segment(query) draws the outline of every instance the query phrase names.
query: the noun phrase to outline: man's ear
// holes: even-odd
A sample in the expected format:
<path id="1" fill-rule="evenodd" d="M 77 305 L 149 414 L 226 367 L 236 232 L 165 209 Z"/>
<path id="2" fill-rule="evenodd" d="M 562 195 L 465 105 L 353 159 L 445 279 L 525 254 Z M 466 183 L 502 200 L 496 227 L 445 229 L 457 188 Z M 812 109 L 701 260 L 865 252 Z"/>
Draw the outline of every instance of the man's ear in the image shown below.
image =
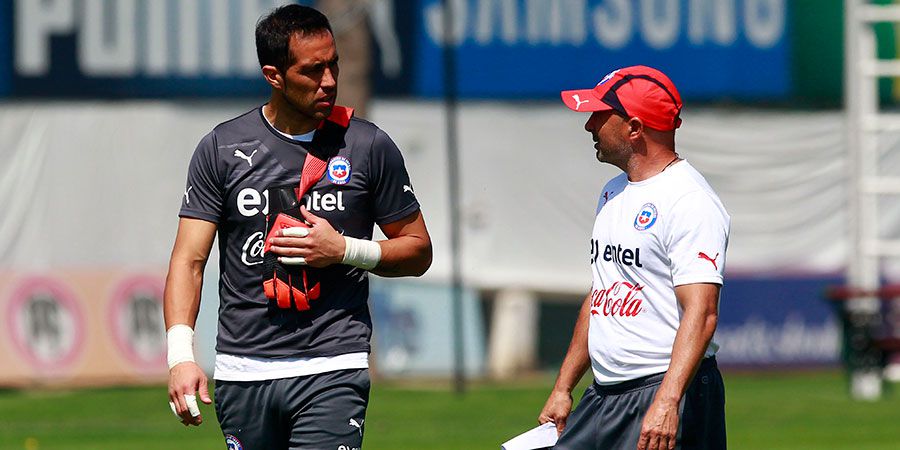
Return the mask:
<path id="1" fill-rule="evenodd" d="M 282 75 L 278 69 L 274 66 L 270 65 L 265 65 L 261 69 L 265 79 L 272 87 L 279 90 L 283 90 L 284 86 L 284 81 Z"/>
<path id="2" fill-rule="evenodd" d="M 643 134 L 644 126 L 642 120 L 638 117 L 632 117 L 627 121 L 629 135 L 628 136 L 630 140 L 635 140 L 641 138 Z"/>

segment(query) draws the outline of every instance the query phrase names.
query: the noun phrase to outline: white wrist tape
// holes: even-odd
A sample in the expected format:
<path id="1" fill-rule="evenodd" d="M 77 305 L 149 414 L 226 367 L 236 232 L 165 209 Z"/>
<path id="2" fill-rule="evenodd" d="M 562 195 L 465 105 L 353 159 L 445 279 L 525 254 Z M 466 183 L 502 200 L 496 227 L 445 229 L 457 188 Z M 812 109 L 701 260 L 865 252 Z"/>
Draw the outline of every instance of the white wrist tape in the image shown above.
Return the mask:
<path id="1" fill-rule="evenodd" d="M 190 327 L 184 324 L 176 324 L 169 328 L 166 333 L 167 339 L 167 359 L 169 369 L 182 362 L 194 362 L 193 342 L 194 332 Z"/>
<path id="2" fill-rule="evenodd" d="M 192 417 L 196 417 L 200 415 L 199 407 L 195 395 L 187 394 L 183 397 L 188 407 L 188 411 L 189 411 Z M 177 412 L 174 402 L 169 401 L 170 408 L 175 416 L 180 419 L 182 418 Z"/>
<path id="3" fill-rule="evenodd" d="M 381 250 L 380 245 L 376 242 L 344 236 L 346 247 L 342 263 L 368 270 L 375 268 L 380 261 L 381 257 Z"/>

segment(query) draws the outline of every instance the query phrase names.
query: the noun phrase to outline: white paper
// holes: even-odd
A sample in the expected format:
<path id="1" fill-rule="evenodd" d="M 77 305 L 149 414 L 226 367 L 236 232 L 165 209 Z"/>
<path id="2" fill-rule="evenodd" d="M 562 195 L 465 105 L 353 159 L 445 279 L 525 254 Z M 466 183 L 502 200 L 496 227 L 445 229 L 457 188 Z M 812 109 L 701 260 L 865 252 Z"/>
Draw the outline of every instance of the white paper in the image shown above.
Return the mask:
<path id="1" fill-rule="evenodd" d="M 540 449 L 554 446 L 558 440 L 558 436 L 555 424 L 551 422 L 547 422 L 513 438 L 501 445 L 501 450 L 529 450 Z"/>

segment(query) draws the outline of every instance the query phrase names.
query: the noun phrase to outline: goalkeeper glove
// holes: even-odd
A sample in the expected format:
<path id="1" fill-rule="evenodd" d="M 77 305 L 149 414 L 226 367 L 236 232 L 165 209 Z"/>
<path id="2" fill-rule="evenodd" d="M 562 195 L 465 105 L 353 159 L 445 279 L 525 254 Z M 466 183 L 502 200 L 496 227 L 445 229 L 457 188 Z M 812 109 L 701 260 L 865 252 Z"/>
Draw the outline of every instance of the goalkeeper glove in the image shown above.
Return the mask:
<path id="1" fill-rule="evenodd" d="M 263 276 L 263 285 L 265 296 L 270 299 L 275 299 L 278 307 L 284 309 L 289 309 L 293 306 L 300 311 L 310 310 L 310 301 L 318 299 L 320 295 L 320 283 L 316 282 L 315 269 L 304 266 L 285 265 L 277 261 L 279 256 L 270 251 L 270 240 L 275 237 L 278 231 L 290 228 L 299 228 L 304 229 L 310 227 L 303 221 L 300 211 L 300 203 L 292 186 L 270 188 L 269 214 L 267 218 L 267 232 L 264 249 Z M 275 220 L 269 220 L 273 215 Z"/>

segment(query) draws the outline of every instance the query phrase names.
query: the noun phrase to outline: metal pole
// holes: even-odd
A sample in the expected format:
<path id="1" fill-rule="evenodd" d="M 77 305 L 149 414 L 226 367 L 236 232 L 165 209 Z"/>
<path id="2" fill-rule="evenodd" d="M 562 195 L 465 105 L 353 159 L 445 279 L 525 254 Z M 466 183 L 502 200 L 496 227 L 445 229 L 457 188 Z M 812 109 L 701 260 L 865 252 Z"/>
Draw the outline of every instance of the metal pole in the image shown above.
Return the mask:
<path id="1" fill-rule="evenodd" d="M 862 61 L 877 57 L 874 31 L 869 23 L 863 23 L 859 15 L 860 9 L 869 3 L 865 0 L 844 0 L 844 30 L 845 34 L 844 67 L 844 105 L 847 121 L 848 210 L 848 226 L 849 230 L 847 280 L 849 286 L 871 292 L 879 289 L 880 259 L 867 247 L 878 238 L 877 224 L 863 222 L 877 212 L 876 198 L 862 189 L 863 181 L 877 172 L 877 143 L 872 131 L 867 131 L 863 125 L 865 118 L 875 116 L 878 111 L 878 77 L 864 77 L 860 69 Z M 876 323 L 880 323 L 879 300 L 873 297 L 864 297 L 845 302 L 846 322 L 844 328 L 851 396 L 856 399 L 873 400 L 881 396 L 881 376 L 876 352 L 866 344 L 868 333 Z"/>
<path id="2" fill-rule="evenodd" d="M 457 111 L 457 66 L 454 34 L 455 18 L 451 0 L 442 0 L 443 8 L 443 77 L 448 174 L 451 241 L 451 256 L 452 260 L 451 277 L 454 343 L 454 389 L 457 394 L 463 394 L 465 390 L 464 351 L 462 301 L 463 287 L 462 276 L 461 249 L 460 186 Z"/>

